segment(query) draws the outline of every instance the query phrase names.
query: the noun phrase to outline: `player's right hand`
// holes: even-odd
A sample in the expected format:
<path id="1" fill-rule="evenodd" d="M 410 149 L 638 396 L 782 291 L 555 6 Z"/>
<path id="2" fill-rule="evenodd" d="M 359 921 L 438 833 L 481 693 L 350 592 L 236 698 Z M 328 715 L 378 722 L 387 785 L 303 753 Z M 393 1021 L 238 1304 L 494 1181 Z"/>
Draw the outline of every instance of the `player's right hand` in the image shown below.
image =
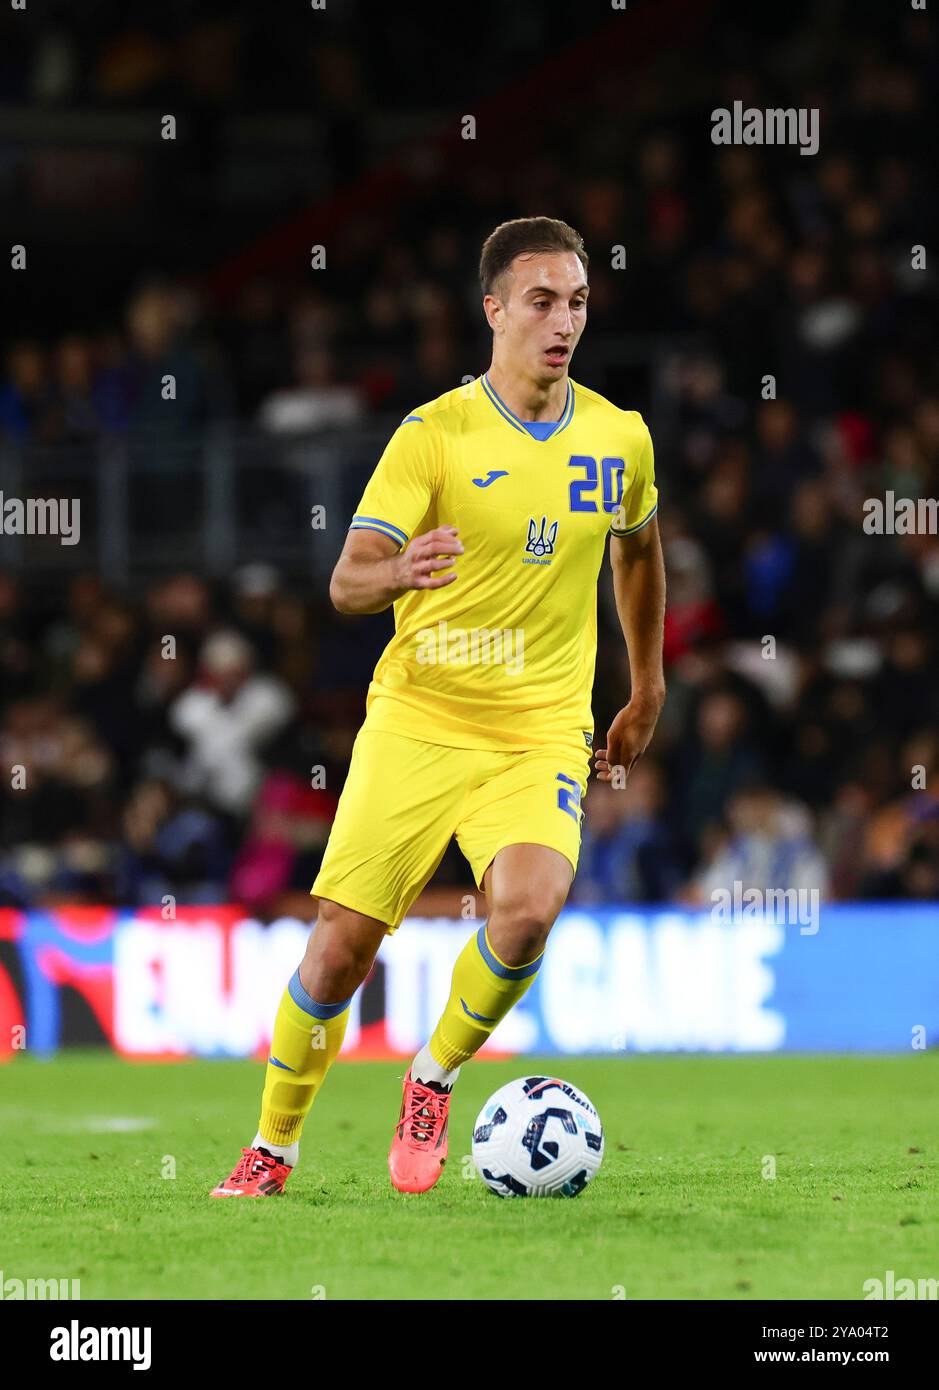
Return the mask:
<path id="1" fill-rule="evenodd" d="M 464 548 L 458 537 L 457 527 L 442 526 L 421 535 L 414 537 L 397 559 L 396 586 L 402 590 L 421 589 L 437 589 L 452 583 L 458 577 L 453 570 L 454 558 L 464 553 Z"/>

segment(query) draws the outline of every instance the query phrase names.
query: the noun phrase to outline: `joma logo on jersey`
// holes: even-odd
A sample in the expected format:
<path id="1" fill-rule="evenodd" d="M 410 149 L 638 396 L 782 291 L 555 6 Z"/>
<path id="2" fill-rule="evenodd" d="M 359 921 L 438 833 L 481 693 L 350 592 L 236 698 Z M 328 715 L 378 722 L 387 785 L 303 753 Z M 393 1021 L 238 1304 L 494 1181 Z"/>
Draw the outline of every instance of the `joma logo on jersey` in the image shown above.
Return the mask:
<path id="1" fill-rule="evenodd" d="M 527 542 L 525 548 L 526 555 L 534 557 L 523 559 L 523 563 L 549 565 L 554 554 L 559 522 L 555 520 L 548 528 L 547 519 L 544 515 L 540 522 L 540 530 L 534 517 L 529 519 Z"/>

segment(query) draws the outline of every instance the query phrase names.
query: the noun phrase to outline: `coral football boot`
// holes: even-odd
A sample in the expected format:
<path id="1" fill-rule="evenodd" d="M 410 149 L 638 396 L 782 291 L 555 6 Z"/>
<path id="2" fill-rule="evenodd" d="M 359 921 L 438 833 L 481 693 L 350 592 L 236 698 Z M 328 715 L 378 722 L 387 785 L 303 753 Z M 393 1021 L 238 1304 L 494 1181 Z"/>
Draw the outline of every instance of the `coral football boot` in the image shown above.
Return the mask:
<path id="1" fill-rule="evenodd" d="M 229 1177 L 213 1189 L 209 1195 L 213 1197 L 243 1197 L 256 1198 L 280 1195 L 292 1170 L 291 1166 L 286 1165 L 262 1148 L 243 1148 L 241 1157 Z"/>
<path id="2" fill-rule="evenodd" d="M 392 1183 L 397 1190 L 408 1193 L 422 1193 L 433 1187 L 440 1177 L 448 1153 L 447 1136 L 451 1092 L 448 1088 L 412 1081 L 410 1068 L 404 1080 L 401 1110 L 387 1159 Z"/>

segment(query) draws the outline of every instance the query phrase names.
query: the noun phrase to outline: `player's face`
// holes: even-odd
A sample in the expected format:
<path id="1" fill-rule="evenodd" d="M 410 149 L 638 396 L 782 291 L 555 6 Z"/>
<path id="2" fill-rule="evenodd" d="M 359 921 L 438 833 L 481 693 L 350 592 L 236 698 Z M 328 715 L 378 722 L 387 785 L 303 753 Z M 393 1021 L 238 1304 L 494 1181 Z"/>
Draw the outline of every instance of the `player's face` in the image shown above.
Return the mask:
<path id="1" fill-rule="evenodd" d="M 583 266 L 576 253 L 532 253 L 516 257 L 505 285 L 506 298 L 499 301 L 500 309 L 492 326 L 503 338 L 503 353 L 531 380 L 547 384 L 564 376 L 586 323 L 587 285 Z"/>

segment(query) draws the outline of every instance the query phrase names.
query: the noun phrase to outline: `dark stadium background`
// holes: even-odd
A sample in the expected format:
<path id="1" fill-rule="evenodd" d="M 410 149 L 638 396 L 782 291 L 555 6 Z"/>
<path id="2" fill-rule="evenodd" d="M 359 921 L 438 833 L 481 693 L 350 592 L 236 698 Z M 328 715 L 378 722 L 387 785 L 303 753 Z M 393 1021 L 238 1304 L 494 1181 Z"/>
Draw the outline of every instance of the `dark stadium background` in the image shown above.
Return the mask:
<path id="1" fill-rule="evenodd" d="M 26 271 L 3 270 L 0 483 L 5 496 L 80 498 L 82 541 L 70 548 L 49 537 L 0 537 L 0 765 L 28 768 L 26 790 L 0 777 L 0 906 L 240 902 L 262 919 L 310 912 L 308 895 L 391 614 L 350 621 L 330 610 L 326 582 L 361 486 L 398 420 L 413 407 L 486 368 L 488 346 L 475 273 L 480 241 L 499 220 L 535 212 L 562 216 L 583 232 L 591 258 L 590 320 L 572 375 L 646 417 L 654 438 L 670 594 L 666 638 L 668 701 L 652 747 L 622 793 L 591 787 L 574 903 L 698 903 L 760 854 L 765 887 L 812 886 L 832 900 L 939 899 L 939 538 L 865 535 L 864 498 L 939 495 L 939 408 L 935 272 L 911 270 L 911 248 L 936 224 L 934 18 L 901 5 L 629 3 L 629 22 L 608 4 L 370 5 L 329 1 L 327 9 L 210 3 L 39 5 L 0 18 L 0 195 L 5 243 L 27 246 Z M 229 779 L 200 771 L 198 740 L 180 732 L 179 708 L 209 660 L 264 696 L 269 716 Z M 710 111 L 732 103 L 820 107 L 821 150 L 712 145 Z M 599 737 L 628 694 L 627 662 L 605 576 L 594 706 Z M 426 901 L 445 908 L 473 885 L 454 845 Z M 163 374 L 176 376 L 177 400 L 160 399 Z M 325 530 L 310 527 L 311 506 L 326 506 Z M 164 115 L 176 117 L 177 139 L 160 139 Z M 777 400 L 761 399 L 766 374 L 777 378 Z M 165 633 L 177 637 L 176 660 L 162 659 Z M 325 246 L 325 269 L 310 268 L 314 245 Z"/>

